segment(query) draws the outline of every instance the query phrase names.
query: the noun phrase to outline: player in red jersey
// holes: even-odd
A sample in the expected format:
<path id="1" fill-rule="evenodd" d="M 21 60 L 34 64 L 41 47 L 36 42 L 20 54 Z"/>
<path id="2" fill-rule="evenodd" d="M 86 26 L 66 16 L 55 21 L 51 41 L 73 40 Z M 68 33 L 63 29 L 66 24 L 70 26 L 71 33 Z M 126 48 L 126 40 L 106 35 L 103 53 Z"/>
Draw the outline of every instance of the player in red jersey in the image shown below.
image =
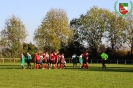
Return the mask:
<path id="1" fill-rule="evenodd" d="M 60 56 L 61 56 L 58 52 L 58 61 L 57 66 L 59 69 L 60 65 L 59 67 L 60 61 Z"/>
<path id="2" fill-rule="evenodd" d="M 48 52 L 46 52 L 46 56 L 47 62 L 47 68 L 49 68 L 49 57 L 50 57 Z"/>
<path id="3" fill-rule="evenodd" d="M 50 55 L 49 61 L 50 65 L 49 69 L 52 69 L 53 64 L 55 67 L 55 58 L 52 52 Z"/>
<path id="4" fill-rule="evenodd" d="M 62 58 L 61 63 L 61 69 L 67 68 L 66 67 L 66 63 L 65 58 Z"/>
<path id="5" fill-rule="evenodd" d="M 60 69 L 62 69 L 62 59 L 64 59 L 64 54 L 61 54 L 60 57 Z"/>
<path id="6" fill-rule="evenodd" d="M 55 61 L 54 68 L 57 69 L 58 67 L 57 63 L 58 65 L 58 55 L 55 51 L 54 55 Z"/>
<path id="7" fill-rule="evenodd" d="M 43 57 L 43 68 L 41 69 L 46 69 L 47 67 L 47 63 L 46 54 L 44 52 Z"/>
<path id="8" fill-rule="evenodd" d="M 88 60 L 89 56 L 88 58 L 88 52 L 86 52 L 83 56 L 83 64 L 82 68 L 86 68 L 88 69 Z M 86 67 L 84 67 L 84 66 L 85 66 Z"/>
<path id="9" fill-rule="evenodd" d="M 35 57 L 35 69 L 38 69 L 40 65 L 40 57 L 36 52 Z"/>
<path id="10" fill-rule="evenodd" d="M 59 58 L 60 58 L 59 60 L 60 66 L 60 70 L 61 68 L 61 67 L 62 55 L 60 55 Z"/>
<path id="11" fill-rule="evenodd" d="M 34 69 L 36 69 L 36 59 L 38 54 L 36 53 L 35 52 L 34 63 Z"/>

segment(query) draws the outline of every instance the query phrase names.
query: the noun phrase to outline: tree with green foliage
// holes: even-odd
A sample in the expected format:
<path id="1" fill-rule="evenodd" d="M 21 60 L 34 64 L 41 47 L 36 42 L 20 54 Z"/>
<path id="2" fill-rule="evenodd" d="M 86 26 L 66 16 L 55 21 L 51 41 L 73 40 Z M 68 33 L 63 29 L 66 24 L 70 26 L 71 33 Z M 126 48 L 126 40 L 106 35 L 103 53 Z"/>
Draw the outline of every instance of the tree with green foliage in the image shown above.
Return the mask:
<path id="1" fill-rule="evenodd" d="M 107 46 L 111 46 L 112 50 L 120 49 L 125 43 L 126 42 L 126 38 L 124 33 L 128 33 L 126 32 L 125 31 L 127 23 L 124 18 L 117 15 L 117 14 L 110 11 L 106 9 L 96 7 L 96 5 L 89 10 L 87 12 L 84 16 L 83 13 L 80 17 L 80 18 L 73 19 L 70 23 L 71 26 L 74 30 L 74 36 L 77 41 L 84 42 L 88 44 L 88 45 L 95 53 L 96 54 L 99 48 L 102 47 L 99 45 L 102 45 L 102 40 L 103 38 L 107 41 L 109 45 Z M 130 39 L 131 41 L 131 36 Z"/>
<path id="2" fill-rule="evenodd" d="M 125 38 L 124 34 L 124 30 L 126 26 L 126 22 L 124 18 L 120 16 L 116 16 L 118 15 L 115 13 L 110 13 L 110 14 L 107 19 L 108 19 L 108 21 L 105 33 L 105 37 L 107 38 L 107 42 L 110 42 L 110 45 L 112 49 L 113 50 L 119 49 L 124 46 L 122 45 L 124 44 L 126 39 Z"/>
<path id="3" fill-rule="evenodd" d="M 125 29 L 125 33 L 124 31 L 125 35 L 124 37 L 126 40 L 126 44 L 130 47 L 131 51 L 131 55 L 133 55 L 133 14 L 130 14 L 129 16 L 125 18 L 125 19 L 127 23 L 127 25 Z M 132 57 L 133 59 L 133 56 Z"/>
<path id="4" fill-rule="evenodd" d="M 27 36 L 27 32 L 24 25 L 20 19 L 21 18 L 15 17 L 13 14 L 13 16 L 5 21 L 5 26 L 0 33 L 0 40 L 1 44 L 0 44 L 3 49 L 1 50 L 5 51 L 7 50 L 11 52 L 9 52 L 11 55 L 11 57 L 18 57 L 19 54 L 23 52 L 23 47 L 22 45 L 25 40 L 26 36 Z"/>
<path id="5" fill-rule="evenodd" d="M 102 43 L 103 34 L 105 30 L 107 22 L 106 16 L 107 17 L 109 13 L 109 11 L 108 10 L 101 8 L 99 8 L 95 6 L 93 7 L 89 10 L 87 12 L 85 15 L 81 15 L 79 19 L 73 19 L 70 24 L 71 24 L 71 27 L 76 30 L 73 32 L 76 32 L 75 35 L 76 36 L 80 39 L 77 40 L 80 40 L 82 42 L 86 42 L 90 48 L 91 48 L 96 51 L 93 52 L 97 52 L 95 54 L 97 54 L 98 48 Z M 94 55 L 96 56 L 98 55 Z"/>
<path id="6" fill-rule="evenodd" d="M 23 43 L 23 51 L 25 55 L 28 51 L 31 55 L 34 55 L 38 50 L 36 46 L 30 42 L 31 43 Z"/>
<path id="7" fill-rule="evenodd" d="M 74 31 L 73 34 L 73 41 L 81 43 L 83 42 L 81 36 L 80 32 L 81 30 L 80 29 L 82 24 L 81 23 L 81 22 L 79 18 L 75 18 L 70 21 L 70 26 L 73 30 Z M 83 16 L 82 14 L 81 17 Z"/>
<path id="8" fill-rule="evenodd" d="M 52 9 L 48 12 L 47 13 L 43 20 L 41 25 L 39 26 L 37 30 L 35 30 L 34 35 L 34 40 L 37 45 L 39 48 L 39 49 L 47 51 L 52 51 L 59 50 L 61 48 L 61 44 L 67 45 L 69 40 L 70 40 L 73 34 L 73 30 L 70 27 L 68 22 L 68 18 L 66 12 L 62 9 Z"/>
<path id="9" fill-rule="evenodd" d="M 66 46 L 60 49 L 60 53 L 65 53 L 65 57 L 70 57 L 75 53 L 77 55 L 79 55 L 84 52 L 85 48 L 84 45 L 83 45 L 77 41 L 72 41 L 74 42 L 71 42 Z"/>
<path id="10" fill-rule="evenodd" d="M 104 9 L 99 8 L 101 9 L 98 8 L 98 7 L 94 7 L 90 9 L 85 15 L 80 18 L 82 20 L 80 20 L 82 25 L 80 26 L 82 26 L 81 29 L 81 33 L 82 39 L 86 41 L 88 43 L 89 47 L 95 48 L 97 49 L 102 42 L 101 40 L 103 36 L 103 34 L 105 27 L 105 19 L 104 15 L 107 13 L 104 13 Z"/>

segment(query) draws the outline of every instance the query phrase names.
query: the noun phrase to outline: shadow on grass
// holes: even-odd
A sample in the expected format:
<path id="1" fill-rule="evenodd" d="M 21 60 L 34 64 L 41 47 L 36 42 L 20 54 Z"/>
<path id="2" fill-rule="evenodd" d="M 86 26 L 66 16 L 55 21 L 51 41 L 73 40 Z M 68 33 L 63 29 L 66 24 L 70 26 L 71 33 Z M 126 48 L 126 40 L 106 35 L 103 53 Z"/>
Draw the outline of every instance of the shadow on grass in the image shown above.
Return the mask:
<path id="1" fill-rule="evenodd" d="M 131 67 L 126 67 L 122 66 L 124 67 L 118 67 L 120 66 L 116 67 L 107 67 L 107 69 L 102 69 L 101 67 L 97 66 L 89 66 L 89 69 L 80 69 L 78 65 L 76 69 L 75 70 L 76 71 L 95 71 L 108 72 L 133 72 L 133 66 Z M 21 69 L 21 65 L 0 65 L 0 69 Z M 62 70 L 74 70 L 74 69 L 73 66 L 67 66 L 67 67 Z M 25 65 L 25 67 L 26 67 L 26 66 Z"/>
<path id="2" fill-rule="evenodd" d="M 19 65 L 0 65 L 0 69 L 20 69 L 22 67 Z"/>
<path id="3" fill-rule="evenodd" d="M 4 67 L 13 66 L 21 66 L 19 65 L 0 65 L 0 66 Z"/>
<path id="4" fill-rule="evenodd" d="M 89 69 L 82 69 L 78 68 L 80 67 L 76 68 L 77 71 L 100 71 L 103 72 L 101 71 L 106 72 L 133 72 L 133 67 L 107 67 L 106 69 L 102 69 L 101 67 L 90 66 Z M 67 66 L 66 70 L 67 69 L 69 69 L 73 70 L 74 68 L 71 66 Z"/>

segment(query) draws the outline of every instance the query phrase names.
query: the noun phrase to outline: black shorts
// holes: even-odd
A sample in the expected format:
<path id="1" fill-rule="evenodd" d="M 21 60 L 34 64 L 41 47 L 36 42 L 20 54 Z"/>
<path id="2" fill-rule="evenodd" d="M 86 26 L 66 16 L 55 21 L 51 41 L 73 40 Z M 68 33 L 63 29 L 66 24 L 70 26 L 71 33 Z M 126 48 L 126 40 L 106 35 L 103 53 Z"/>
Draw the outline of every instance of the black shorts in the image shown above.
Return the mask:
<path id="1" fill-rule="evenodd" d="M 47 63 L 49 63 L 49 59 L 47 59 Z"/>
<path id="2" fill-rule="evenodd" d="M 55 64 L 55 61 L 53 61 L 49 60 L 50 65 L 51 64 Z"/>
<path id="3" fill-rule="evenodd" d="M 103 66 L 106 62 L 104 59 L 102 62 Z"/>
<path id="4" fill-rule="evenodd" d="M 40 64 L 40 62 L 36 62 L 36 64 Z"/>
<path id="5" fill-rule="evenodd" d="M 87 61 L 83 61 L 83 64 L 87 64 L 88 62 Z"/>
<path id="6" fill-rule="evenodd" d="M 29 61 L 28 59 L 27 64 L 30 64 L 30 60 Z"/>
<path id="7" fill-rule="evenodd" d="M 43 63 L 47 63 L 47 60 L 43 60 Z"/>

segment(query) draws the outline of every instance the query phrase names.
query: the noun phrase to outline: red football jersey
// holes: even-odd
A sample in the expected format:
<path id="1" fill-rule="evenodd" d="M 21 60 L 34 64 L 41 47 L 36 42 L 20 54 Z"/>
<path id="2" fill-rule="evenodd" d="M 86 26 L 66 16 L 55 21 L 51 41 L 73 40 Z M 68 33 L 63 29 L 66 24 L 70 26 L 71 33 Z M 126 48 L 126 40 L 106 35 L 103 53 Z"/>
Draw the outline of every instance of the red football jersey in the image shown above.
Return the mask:
<path id="1" fill-rule="evenodd" d="M 84 54 L 84 57 L 83 59 L 86 63 L 88 60 L 88 55 L 86 54 Z"/>
<path id="2" fill-rule="evenodd" d="M 46 59 L 46 55 L 44 53 L 43 58 L 45 61 Z"/>
<path id="3" fill-rule="evenodd" d="M 50 61 L 55 62 L 55 58 L 54 55 L 50 55 Z"/>
<path id="4" fill-rule="evenodd" d="M 47 62 L 46 55 L 45 53 L 43 56 L 44 63 L 45 62 Z"/>
<path id="5" fill-rule="evenodd" d="M 58 60 L 58 55 L 56 54 L 55 56 L 54 54 L 55 62 L 59 61 Z"/>
<path id="6" fill-rule="evenodd" d="M 40 62 L 40 57 L 37 53 L 35 57 L 36 62 Z"/>

